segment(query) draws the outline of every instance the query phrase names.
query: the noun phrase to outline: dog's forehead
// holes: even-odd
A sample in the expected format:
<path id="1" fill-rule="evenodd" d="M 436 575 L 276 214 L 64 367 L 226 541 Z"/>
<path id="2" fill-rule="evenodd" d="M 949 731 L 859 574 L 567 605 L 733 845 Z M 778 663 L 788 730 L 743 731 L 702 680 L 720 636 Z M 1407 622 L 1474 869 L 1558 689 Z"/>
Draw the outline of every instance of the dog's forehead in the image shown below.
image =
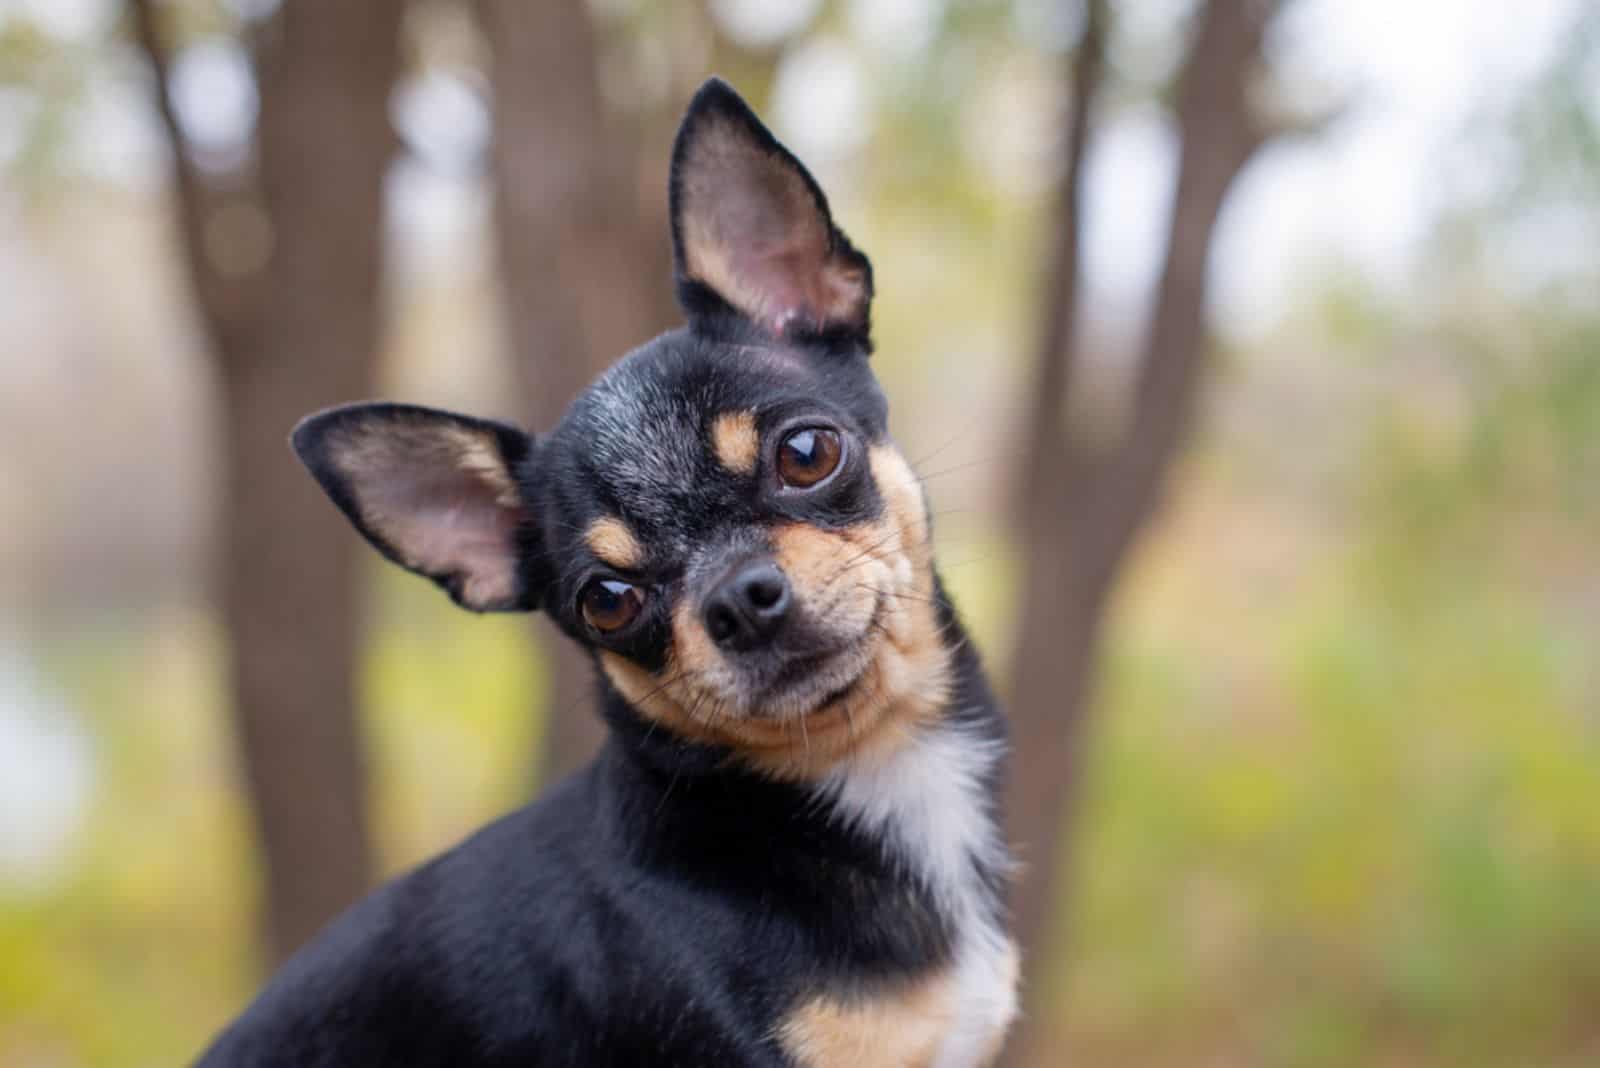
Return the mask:
<path id="1" fill-rule="evenodd" d="M 621 359 L 580 395 L 546 444 L 544 499 L 553 506 L 545 515 L 553 542 L 562 542 L 601 518 L 618 518 L 649 548 L 648 556 L 681 559 L 723 528 L 743 526 L 759 518 L 747 478 L 759 468 L 760 428 L 812 408 L 875 441 L 887 434 L 887 403 L 863 353 L 814 350 L 768 339 L 708 337 L 685 329 L 660 336 Z"/>
<path id="2" fill-rule="evenodd" d="M 612 367 L 582 394 L 558 431 L 559 446 L 580 476 L 581 490 L 589 499 L 589 513 L 622 516 L 652 538 L 692 538 L 724 506 L 735 502 L 718 499 L 727 493 L 726 471 L 720 467 L 710 430 L 720 414 L 753 413 L 776 400 L 815 396 L 823 386 L 812 367 L 801 355 L 750 345 L 709 344 L 695 337 L 667 335 L 641 348 Z"/>
<path id="3" fill-rule="evenodd" d="M 588 434 L 588 472 L 601 490 L 621 507 L 631 511 L 650 506 L 652 502 L 672 502 L 696 484 L 703 472 L 704 451 L 701 430 L 707 398 L 689 382 L 661 375 L 635 374 L 606 376 L 591 389 L 585 414 Z"/>

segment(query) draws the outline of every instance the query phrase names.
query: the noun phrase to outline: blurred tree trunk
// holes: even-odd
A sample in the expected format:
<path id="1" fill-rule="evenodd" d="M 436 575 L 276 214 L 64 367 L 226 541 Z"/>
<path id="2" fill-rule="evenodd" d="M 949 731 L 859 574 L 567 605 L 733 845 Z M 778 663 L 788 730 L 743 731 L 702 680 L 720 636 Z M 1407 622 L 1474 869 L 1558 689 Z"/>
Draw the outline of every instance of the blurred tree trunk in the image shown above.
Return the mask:
<path id="1" fill-rule="evenodd" d="M 157 105 L 173 150 L 179 236 L 220 384 L 222 470 L 221 595 L 237 741 L 264 863 L 263 941 L 268 959 L 280 961 L 368 887 L 374 867 L 367 828 L 366 778 L 356 711 L 356 661 L 361 642 L 356 540 L 294 461 L 284 441 L 295 420 L 315 409 L 372 394 L 380 339 L 383 182 L 394 147 L 386 110 L 398 63 L 402 0 L 289 0 L 254 32 L 253 57 L 261 100 L 251 167 L 222 174 L 200 167 L 179 123 L 168 72 L 168 45 L 154 0 L 131 0 L 135 32 L 157 75 Z"/>
<path id="2" fill-rule="evenodd" d="M 1010 831 L 1028 868 L 1015 899 L 1019 939 L 1033 959 L 1022 1022 L 1009 1048 L 1010 1063 L 1055 1064 L 1060 1059 L 1046 1047 L 1053 1029 L 1046 975 L 1055 922 L 1068 908 L 1066 861 L 1073 838 L 1073 804 L 1080 794 L 1085 727 L 1109 594 L 1143 524 L 1158 507 L 1168 470 L 1189 428 L 1207 347 L 1204 313 L 1209 245 L 1226 193 L 1269 134 L 1251 106 L 1250 88 L 1259 62 L 1263 31 L 1275 5 L 1267 0 L 1211 0 L 1201 10 L 1175 102 L 1180 151 L 1176 191 L 1163 267 L 1123 429 L 1115 443 L 1097 447 L 1069 435 L 1064 413 L 1077 351 L 1081 177 L 1094 91 L 1100 77 L 1107 15 L 1104 0 L 1093 1 L 1072 79 L 1073 113 L 1059 227 L 1046 293 L 1019 521 L 1025 545 L 1026 588 L 1010 686 L 1016 751 L 1008 803 Z"/>
<path id="3" fill-rule="evenodd" d="M 507 329 L 526 404 L 540 433 L 549 430 L 584 386 L 619 356 L 674 323 L 664 179 L 641 196 L 636 140 L 623 124 L 611 121 L 601 93 L 597 31 L 584 0 L 477 0 L 490 51 L 490 72 L 494 95 L 494 170 L 497 241 Z M 537 778 L 544 785 L 580 766 L 595 751 L 603 731 L 594 707 L 591 665 L 575 646 L 541 618 L 535 624 L 550 670 L 545 701 L 544 739 Z"/>

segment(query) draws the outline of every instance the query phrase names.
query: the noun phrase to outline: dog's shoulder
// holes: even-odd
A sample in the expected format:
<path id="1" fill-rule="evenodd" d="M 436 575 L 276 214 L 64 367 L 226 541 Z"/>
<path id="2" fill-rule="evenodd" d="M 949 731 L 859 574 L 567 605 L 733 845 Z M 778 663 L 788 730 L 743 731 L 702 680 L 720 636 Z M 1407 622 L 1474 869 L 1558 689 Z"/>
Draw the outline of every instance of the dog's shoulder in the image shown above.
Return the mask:
<path id="1" fill-rule="evenodd" d="M 571 988 L 596 950 L 584 930 L 596 845 L 583 814 L 593 787 L 581 776 L 560 785 L 546 797 L 491 824 L 432 861 L 388 883 L 347 910 L 288 961 L 199 1061 L 201 1068 L 296 1064 L 312 1068 L 383 1063 L 434 1064 L 493 1063 L 492 1047 L 514 1041 L 526 1047 L 556 1030 L 554 1019 L 578 993 Z"/>

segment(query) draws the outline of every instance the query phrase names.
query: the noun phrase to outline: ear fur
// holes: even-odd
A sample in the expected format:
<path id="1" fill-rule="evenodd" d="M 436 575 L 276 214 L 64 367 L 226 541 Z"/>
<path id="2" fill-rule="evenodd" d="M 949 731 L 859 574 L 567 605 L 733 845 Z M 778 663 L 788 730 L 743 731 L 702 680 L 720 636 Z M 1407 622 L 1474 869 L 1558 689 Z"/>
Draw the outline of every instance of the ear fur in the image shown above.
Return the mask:
<path id="1" fill-rule="evenodd" d="M 871 264 L 833 223 L 825 195 L 805 167 L 769 132 L 735 90 L 715 77 L 704 84 L 692 100 L 677 135 L 672 159 L 670 202 L 678 299 L 693 322 L 703 321 L 729 309 L 773 335 L 840 335 L 870 348 Z"/>
<path id="2" fill-rule="evenodd" d="M 516 475 L 532 449 L 532 439 L 520 430 L 498 423 L 412 405 L 369 403 L 337 407 L 307 417 L 292 431 L 291 446 L 319 484 L 367 541 L 390 560 L 441 585 L 457 604 L 474 611 L 528 610 L 535 606 L 539 555 L 533 522 Z"/>

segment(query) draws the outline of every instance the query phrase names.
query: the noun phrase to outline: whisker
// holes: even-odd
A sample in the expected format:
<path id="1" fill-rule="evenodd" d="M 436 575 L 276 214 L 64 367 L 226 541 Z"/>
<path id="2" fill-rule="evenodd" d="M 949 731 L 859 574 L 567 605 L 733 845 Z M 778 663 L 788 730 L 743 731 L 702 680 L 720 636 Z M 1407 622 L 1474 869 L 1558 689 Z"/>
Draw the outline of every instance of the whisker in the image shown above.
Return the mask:
<path id="1" fill-rule="evenodd" d="M 922 603 L 935 606 L 943 604 L 939 598 L 905 591 L 882 590 L 864 583 L 857 584 L 856 588 L 883 595 Z"/>
<path id="2" fill-rule="evenodd" d="M 895 524 L 890 530 L 860 550 L 856 555 L 851 557 L 845 564 L 846 568 L 862 558 L 869 555 L 877 549 L 885 545 L 891 540 L 897 537 L 903 537 L 904 529 L 899 524 Z"/>
<path id="3" fill-rule="evenodd" d="M 702 691 L 696 698 L 694 702 L 689 708 L 685 710 L 686 717 L 692 722 L 699 722 L 698 717 L 701 707 L 710 696 L 708 692 Z"/>
<path id="4" fill-rule="evenodd" d="M 887 532 L 864 547 L 859 549 L 857 555 L 846 561 L 845 567 L 851 566 L 863 557 L 869 555 L 896 537 L 904 538 L 907 532 L 907 525 L 896 521 Z M 930 520 L 947 515 L 973 511 L 970 507 L 933 510 L 926 513 L 926 518 Z"/>
<path id="5" fill-rule="evenodd" d="M 963 567 L 997 558 L 1005 554 L 1003 549 L 983 553 L 951 563 L 940 563 L 941 570 L 947 571 L 959 567 Z"/>
<path id="6" fill-rule="evenodd" d="M 683 669 L 648 693 L 635 704 L 643 712 L 642 706 L 658 693 L 686 677 L 687 670 Z M 647 729 L 644 740 L 648 741 L 660 724 L 660 720 L 655 717 L 648 717 L 651 723 Z"/>
<path id="7" fill-rule="evenodd" d="M 659 817 L 661 813 L 664 809 L 677 782 L 681 773 L 682 767 L 680 763 L 676 768 L 667 788 L 663 793 L 662 798 L 657 807 L 652 817 L 652 822 Z"/>
<path id="8" fill-rule="evenodd" d="M 883 557 L 876 552 L 897 536 L 903 540 L 906 532 L 905 524 L 895 523 L 887 533 L 866 546 L 842 565 L 835 573 L 835 577 L 855 567 L 875 560 L 882 563 Z"/>
<path id="9" fill-rule="evenodd" d="M 907 459 L 908 464 L 915 470 L 944 452 L 950 447 L 974 429 L 976 422 L 972 422 L 957 432 L 931 451 L 915 459 Z"/>
<path id="10" fill-rule="evenodd" d="M 953 620 L 935 625 L 935 635 L 942 639 L 947 638 L 953 635 L 959 637 L 960 641 L 957 647 L 966 644 L 970 636 L 961 631 L 959 621 Z M 893 641 L 893 636 L 882 621 L 874 621 L 873 627 L 882 633 L 886 639 Z"/>
<path id="11" fill-rule="evenodd" d="M 937 471 L 926 473 L 918 472 L 919 478 L 926 481 L 974 467 L 986 465 L 997 465 L 1003 461 L 1020 459 L 1028 454 L 1028 449 L 1005 450 L 995 454 L 966 461 L 943 468 Z"/>
<path id="12" fill-rule="evenodd" d="M 699 674 L 704 674 L 702 670 L 685 668 L 679 670 L 673 675 L 648 692 L 634 703 L 636 707 L 642 705 L 669 687 L 674 685 L 681 681 Z"/>

